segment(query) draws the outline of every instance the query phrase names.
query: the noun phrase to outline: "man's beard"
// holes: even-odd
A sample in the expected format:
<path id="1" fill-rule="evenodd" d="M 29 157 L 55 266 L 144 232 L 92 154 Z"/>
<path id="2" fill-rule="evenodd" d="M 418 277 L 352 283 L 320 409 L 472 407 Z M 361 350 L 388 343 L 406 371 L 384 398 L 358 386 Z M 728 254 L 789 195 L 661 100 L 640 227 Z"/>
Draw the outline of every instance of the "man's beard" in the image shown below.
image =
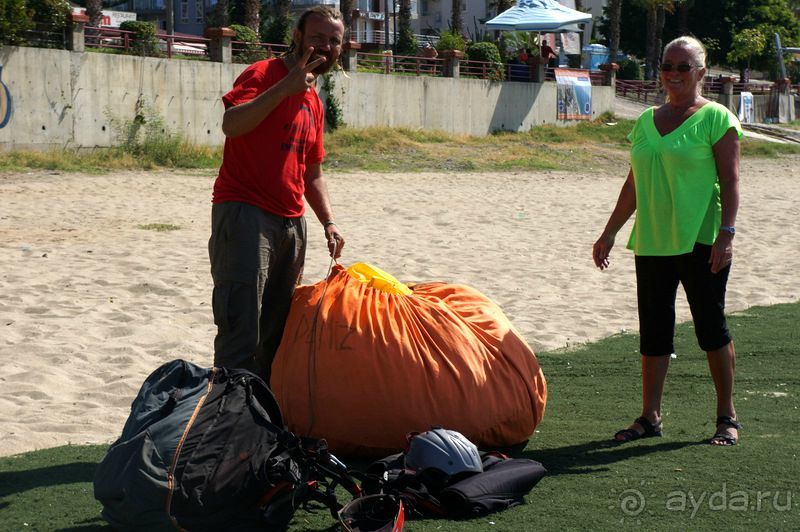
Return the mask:
<path id="1" fill-rule="evenodd" d="M 312 70 L 313 74 L 317 75 L 321 75 L 327 73 L 334 67 L 336 62 L 331 58 L 330 53 L 318 52 L 314 51 L 308 61 L 308 63 L 311 63 L 322 57 L 326 60 Z M 298 60 L 303 55 L 307 49 L 297 53 Z"/>

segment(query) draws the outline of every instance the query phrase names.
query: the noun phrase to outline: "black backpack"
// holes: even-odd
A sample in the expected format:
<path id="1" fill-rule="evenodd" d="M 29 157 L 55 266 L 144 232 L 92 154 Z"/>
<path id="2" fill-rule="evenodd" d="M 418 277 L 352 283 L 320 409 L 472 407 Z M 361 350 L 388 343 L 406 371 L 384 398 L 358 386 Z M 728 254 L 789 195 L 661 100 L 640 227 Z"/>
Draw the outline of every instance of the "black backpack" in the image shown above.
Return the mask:
<path id="1" fill-rule="evenodd" d="M 301 438 L 285 430 L 280 409 L 264 381 L 248 371 L 201 367 L 182 360 L 175 360 L 160 367 L 147 378 L 133 403 L 121 437 L 112 445 L 98 467 L 94 479 L 94 495 L 103 505 L 102 517 L 115 528 L 122 530 L 284 530 L 298 507 L 316 500 L 328 507 L 335 518 L 340 507 L 333 492 L 339 483 L 355 496 L 360 495 L 360 490 L 341 463 L 328 450 L 324 440 Z"/>

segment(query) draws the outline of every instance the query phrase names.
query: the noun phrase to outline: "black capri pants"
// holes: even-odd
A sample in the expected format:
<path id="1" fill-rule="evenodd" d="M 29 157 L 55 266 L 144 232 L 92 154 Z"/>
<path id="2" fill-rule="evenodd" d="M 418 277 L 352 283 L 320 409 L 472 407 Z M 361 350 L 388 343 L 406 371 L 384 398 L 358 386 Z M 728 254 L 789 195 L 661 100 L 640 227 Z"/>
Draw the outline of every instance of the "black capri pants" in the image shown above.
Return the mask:
<path id="1" fill-rule="evenodd" d="M 724 313 L 726 287 L 731 265 L 715 274 L 711 272 L 709 261 L 712 246 L 697 243 L 691 253 L 673 256 L 635 256 L 640 332 L 640 353 L 645 356 L 661 356 L 674 354 L 675 305 L 678 283 L 683 285 L 691 311 L 699 347 L 705 351 L 714 351 L 727 345 L 731 340 Z"/>

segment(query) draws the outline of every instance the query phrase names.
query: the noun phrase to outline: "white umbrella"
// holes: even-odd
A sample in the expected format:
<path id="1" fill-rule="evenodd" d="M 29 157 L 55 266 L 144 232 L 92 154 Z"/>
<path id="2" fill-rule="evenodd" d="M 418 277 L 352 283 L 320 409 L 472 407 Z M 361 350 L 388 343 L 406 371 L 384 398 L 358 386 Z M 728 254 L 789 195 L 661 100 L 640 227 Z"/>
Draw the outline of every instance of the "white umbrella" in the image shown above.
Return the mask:
<path id="1" fill-rule="evenodd" d="M 517 6 L 507 10 L 485 23 L 486 28 L 490 30 L 529 31 L 551 33 L 576 30 L 575 24 L 588 22 L 592 19 L 591 15 L 567 7 L 554 0 L 518 0 Z"/>

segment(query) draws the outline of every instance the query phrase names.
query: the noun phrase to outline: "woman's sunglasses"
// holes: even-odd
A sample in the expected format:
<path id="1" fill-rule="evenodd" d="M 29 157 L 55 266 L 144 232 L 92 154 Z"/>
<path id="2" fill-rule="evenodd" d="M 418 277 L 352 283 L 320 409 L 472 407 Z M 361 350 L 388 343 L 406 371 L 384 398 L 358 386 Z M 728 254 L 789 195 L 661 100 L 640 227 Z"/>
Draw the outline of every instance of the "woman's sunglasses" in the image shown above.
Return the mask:
<path id="1" fill-rule="evenodd" d="M 669 63 L 665 63 L 660 65 L 661 71 L 668 72 L 672 71 L 674 69 L 679 72 L 684 73 L 688 72 L 694 68 L 694 65 L 686 64 L 688 63 L 683 63 L 676 65 Z"/>

